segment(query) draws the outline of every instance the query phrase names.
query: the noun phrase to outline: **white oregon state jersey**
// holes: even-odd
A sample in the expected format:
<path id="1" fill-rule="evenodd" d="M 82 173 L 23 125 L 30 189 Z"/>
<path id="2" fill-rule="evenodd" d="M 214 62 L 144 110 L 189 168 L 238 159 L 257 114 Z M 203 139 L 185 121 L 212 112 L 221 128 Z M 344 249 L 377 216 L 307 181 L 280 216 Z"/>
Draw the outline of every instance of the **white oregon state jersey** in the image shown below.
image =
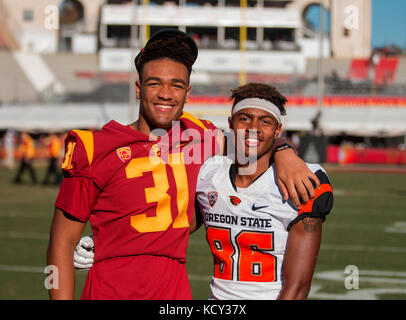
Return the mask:
<path id="1" fill-rule="evenodd" d="M 247 188 L 236 188 L 230 177 L 231 160 L 222 156 L 216 156 L 207 160 L 200 169 L 196 193 L 197 198 L 206 229 L 206 235 L 214 260 L 214 272 L 211 283 L 212 299 L 230 300 L 243 299 L 276 299 L 282 287 L 283 280 L 282 267 L 290 227 L 304 216 L 320 217 L 324 218 L 332 208 L 332 190 L 326 174 L 318 164 L 307 164 L 310 169 L 316 173 L 322 185 L 314 200 L 321 199 L 317 205 L 313 205 L 309 202 L 297 211 L 289 202 L 284 201 L 275 181 L 275 171 L 274 164 Z"/>

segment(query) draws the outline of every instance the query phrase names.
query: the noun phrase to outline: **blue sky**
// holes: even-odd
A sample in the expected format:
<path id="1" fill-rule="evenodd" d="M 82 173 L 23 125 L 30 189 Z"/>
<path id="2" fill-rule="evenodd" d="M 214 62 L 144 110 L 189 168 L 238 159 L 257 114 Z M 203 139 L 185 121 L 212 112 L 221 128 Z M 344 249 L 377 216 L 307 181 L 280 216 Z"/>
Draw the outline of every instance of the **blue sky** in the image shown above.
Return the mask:
<path id="1" fill-rule="evenodd" d="M 381 47 L 386 45 L 390 45 L 393 43 L 406 50 L 406 0 L 371 0 L 372 6 L 372 34 L 371 47 Z M 317 29 L 318 26 L 319 9 L 316 7 L 310 7 L 308 14 L 309 19 L 313 22 Z"/>
<path id="2" fill-rule="evenodd" d="M 406 0 L 372 0 L 372 47 L 388 45 L 394 43 L 398 46 L 405 49 L 406 43 Z"/>

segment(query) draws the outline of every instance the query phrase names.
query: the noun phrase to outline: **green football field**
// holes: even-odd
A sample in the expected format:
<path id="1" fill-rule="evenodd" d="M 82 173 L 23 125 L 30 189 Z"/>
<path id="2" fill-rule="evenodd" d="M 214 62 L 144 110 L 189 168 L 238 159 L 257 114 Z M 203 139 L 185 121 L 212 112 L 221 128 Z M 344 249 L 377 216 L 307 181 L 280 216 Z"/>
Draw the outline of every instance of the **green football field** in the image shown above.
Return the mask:
<path id="1" fill-rule="evenodd" d="M 406 174 L 401 174 L 328 172 L 335 191 L 335 206 L 323 225 L 323 236 L 321 248 L 309 298 L 314 299 L 406 299 Z M 49 228 L 53 211 L 53 204 L 58 191 L 57 187 L 46 186 L 14 185 L 10 183 L 15 172 L 0 167 L 0 299 L 49 299 L 44 284 L 46 277 L 44 270 L 46 263 L 45 255 L 48 241 Z M 204 238 L 204 229 L 200 230 L 192 235 L 189 244 L 187 265 L 194 299 L 205 299 L 209 298 L 209 283 L 212 270 L 212 259 Z M 80 298 L 80 293 L 86 277 L 86 272 L 77 272 L 76 298 Z M 41 177 L 45 171 L 39 168 L 38 172 Z M 87 226 L 86 233 L 91 234 Z"/>

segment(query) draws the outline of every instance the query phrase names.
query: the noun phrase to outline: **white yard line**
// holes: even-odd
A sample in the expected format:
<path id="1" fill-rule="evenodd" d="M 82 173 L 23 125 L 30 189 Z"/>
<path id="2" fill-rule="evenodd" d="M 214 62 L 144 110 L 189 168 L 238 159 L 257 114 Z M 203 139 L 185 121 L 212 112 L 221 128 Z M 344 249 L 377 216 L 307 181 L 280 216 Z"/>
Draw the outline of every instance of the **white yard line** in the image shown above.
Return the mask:
<path id="1" fill-rule="evenodd" d="M 37 240 L 48 240 L 49 238 L 49 234 L 41 233 L 22 232 L 6 231 L 0 231 L 0 238 L 7 238 L 18 239 Z"/>
<path id="2" fill-rule="evenodd" d="M 321 247 L 322 250 L 332 250 L 353 251 L 359 251 L 366 252 L 364 251 L 373 252 L 395 253 L 406 253 L 406 247 L 402 247 L 382 246 L 375 246 L 353 245 L 348 245 L 326 244 L 322 244 Z"/>
<path id="3" fill-rule="evenodd" d="M 47 213 L 41 212 L 43 213 L 16 212 L 9 211 L 7 212 L 0 212 L 0 217 L 22 218 L 41 219 L 50 219 L 51 213 Z M 1 200 L 0 198 L 0 202 L 1 204 Z"/>
<path id="4" fill-rule="evenodd" d="M 203 281 L 207 282 L 211 280 L 212 277 L 208 275 L 198 275 L 188 274 L 188 276 L 189 280 L 196 281 Z"/>
<path id="5" fill-rule="evenodd" d="M 45 267 L 31 266 L 11 265 L 0 265 L 0 271 L 18 272 L 33 273 L 44 273 Z"/>

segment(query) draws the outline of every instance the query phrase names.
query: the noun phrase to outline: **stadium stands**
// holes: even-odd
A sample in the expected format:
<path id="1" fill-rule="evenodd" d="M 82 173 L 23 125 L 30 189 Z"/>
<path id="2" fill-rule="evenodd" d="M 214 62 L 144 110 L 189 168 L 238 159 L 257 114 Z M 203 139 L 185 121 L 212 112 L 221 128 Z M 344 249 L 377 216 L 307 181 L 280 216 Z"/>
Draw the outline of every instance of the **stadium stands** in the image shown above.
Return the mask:
<path id="1" fill-rule="evenodd" d="M 350 67 L 348 71 L 347 78 L 354 81 L 363 81 L 372 80 L 376 84 L 389 84 L 393 83 L 397 69 L 398 64 L 399 60 L 397 57 L 380 57 L 376 65 L 372 64 L 368 59 L 353 59 L 351 63 Z"/>
<path id="2" fill-rule="evenodd" d="M 8 50 L 15 49 L 18 47 L 17 46 L 14 40 L 10 34 L 2 21 L 0 19 L 0 50 Z"/>
<path id="3" fill-rule="evenodd" d="M 1 56 L 2 73 L 0 75 L 0 95 L 3 103 L 16 102 L 61 101 L 80 102 L 80 99 L 91 102 L 128 102 L 129 73 L 99 72 L 98 60 L 97 55 L 75 55 L 71 53 L 43 54 L 34 59 L 32 74 L 41 73 L 43 78 L 44 73 L 47 69 L 49 83 L 59 83 L 65 92 L 64 96 L 58 95 L 56 91 L 45 98 L 35 87 L 38 82 L 29 77 L 30 71 L 25 69 L 31 67 L 27 59 L 20 59 L 20 66 L 12 52 L 3 50 Z M 406 94 L 406 57 L 385 57 L 380 60 L 375 72 L 374 81 L 368 80 L 368 64 L 366 59 L 339 59 L 327 58 L 323 60 L 323 67 L 325 78 L 325 95 L 384 95 L 397 96 Z M 264 82 L 276 85 L 285 95 L 294 95 L 315 96 L 317 92 L 317 59 L 307 59 L 304 74 L 247 74 L 247 81 Z M 239 80 L 239 75 L 235 73 L 216 73 L 210 72 L 203 75 L 195 71 L 192 75 L 192 94 L 214 96 L 222 95 L 227 96 L 232 88 L 238 86 Z M 44 68 L 38 70 L 39 59 Z"/>
<path id="4" fill-rule="evenodd" d="M 98 68 L 98 61 L 96 55 L 75 55 L 71 53 L 61 53 L 57 54 L 47 54 L 41 55 L 43 59 L 63 86 L 68 94 L 77 93 L 83 94 L 84 93 L 89 93 L 94 90 L 95 86 L 94 85 L 93 77 L 97 76 Z M 86 73 L 92 75 L 92 77 L 88 77 L 80 76 Z"/>
<path id="5" fill-rule="evenodd" d="M 399 60 L 397 68 L 397 72 L 395 73 L 393 83 L 396 84 L 406 84 L 406 57 L 400 57 Z"/>
<path id="6" fill-rule="evenodd" d="M 13 53 L 14 58 L 29 80 L 39 95 L 42 100 L 57 94 L 62 94 L 64 90 L 63 86 L 60 83 L 53 72 L 44 61 L 40 55 L 31 53 L 27 53 L 22 51 L 18 51 Z"/>
<path id="7" fill-rule="evenodd" d="M 353 59 L 349 68 L 347 78 L 354 81 L 361 81 L 368 80 L 369 70 L 369 64 L 367 59 Z"/>
<path id="8" fill-rule="evenodd" d="M 3 31 L 0 27 L 0 50 L 3 49 L 8 49 L 8 44 L 5 37 L 3 33 Z"/>
<path id="9" fill-rule="evenodd" d="M 39 96 L 35 89 L 14 58 L 11 52 L 7 51 L 0 51 L 0 62 L 1 66 L 0 79 L 0 99 L 3 103 L 10 102 L 15 102 L 19 103 L 24 102 L 35 102 L 39 100 Z"/>
<path id="10" fill-rule="evenodd" d="M 392 58 L 381 58 L 375 72 L 375 82 L 380 84 L 393 83 L 394 77 L 396 73 L 398 64 L 398 58 L 394 57 Z"/>

